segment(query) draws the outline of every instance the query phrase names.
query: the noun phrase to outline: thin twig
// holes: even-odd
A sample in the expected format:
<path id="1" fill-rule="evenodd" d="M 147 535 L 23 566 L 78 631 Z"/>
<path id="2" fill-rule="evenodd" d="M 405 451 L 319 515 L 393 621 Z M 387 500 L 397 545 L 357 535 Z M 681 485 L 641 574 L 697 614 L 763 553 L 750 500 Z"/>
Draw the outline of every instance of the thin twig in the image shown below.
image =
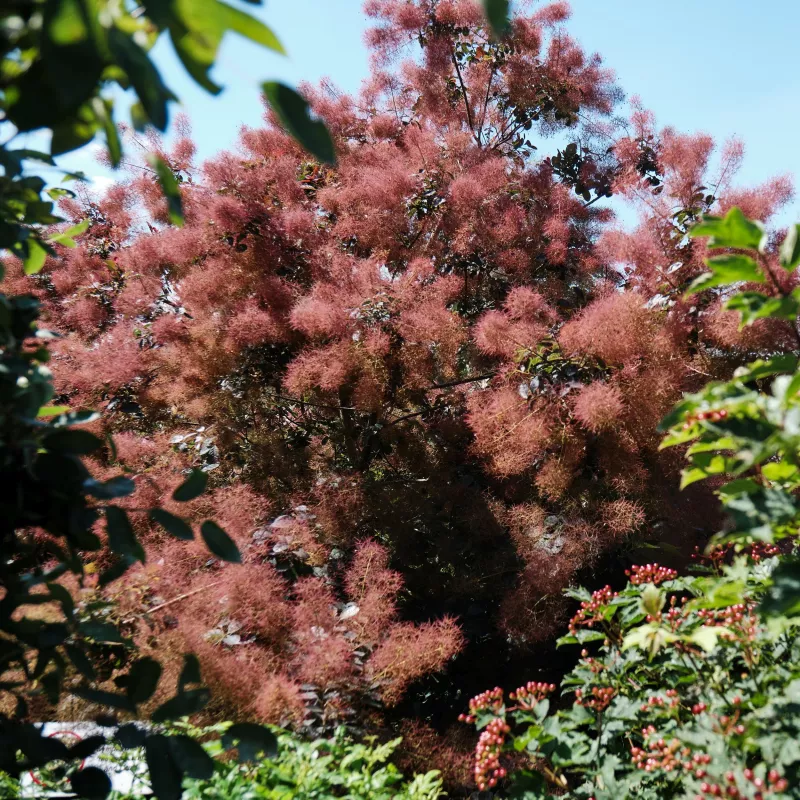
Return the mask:
<path id="1" fill-rule="evenodd" d="M 457 59 L 455 55 L 455 51 L 451 47 L 451 56 L 456 72 L 465 104 L 467 119 L 469 127 L 478 146 L 481 147 L 481 141 L 476 133 L 472 116 L 467 90 L 463 80 L 460 68 Z"/>
<path id="2" fill-rule="evenodd" d="M 222 581 L 218 581 L 178 596 L 170 600 L 164 602 L 142 613 L 133 616 L 124 622 L 128 622 L 134 619 L 143 617 L 156 612 L 166 607 L 206 590 L 214 587 L 222 583 Z"/>
<path id="3" fill-rule="evenodd" d="M 428 392 L 435 389 L 441 389 L 479 381 L 491 378 L 495 376 L 497 372 L 491 372 L 484 374 L 439 384 L 434 384 L 428 388 Z"/>

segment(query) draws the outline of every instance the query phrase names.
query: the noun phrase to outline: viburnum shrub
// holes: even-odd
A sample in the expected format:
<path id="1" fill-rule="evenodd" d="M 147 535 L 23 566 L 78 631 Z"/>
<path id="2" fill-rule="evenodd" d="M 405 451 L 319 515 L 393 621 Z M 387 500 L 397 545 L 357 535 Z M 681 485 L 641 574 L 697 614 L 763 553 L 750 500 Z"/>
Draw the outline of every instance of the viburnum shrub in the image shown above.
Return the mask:
<path id="1" fill-rule="evenodd" d="M 653 797 L 736 798 L 796 797 L 800 778 L 797 701 L 800 684 L 800 586 L 796 551 L 800 394 L 797 355 L 788 351 L 738 367 L 730 381 L 716 381 L 683 399 L 661 424 L 668 433 L 663 447 L 687 446 L 682 486 L 711 478 L 728 517 L 725 526 L 711 541 L 691 577 L 680 577 L 675 570 L 654 564 L 632 567 L 625 589 L 569 590 L 580 605 L 559 645 L 584 645 L 578 665 L 562 682 L 563 699 L 552 707 L 542 694 L 532 706 L 498 688 L 474 699 L 465 720 L 484 728 L 475 755 L 475 778 L 479 788 L 495 788 L 508 775 L 509 796 L 530 798 L 552 795 L 591 798 Z M 798 295 L 794 273 L 800 261 L 799 226 L 791 227 L 780 243 L 766 237 L 763 226 L 733 207 L 723 218 L 707 216 L 689 232 L 692 237 L 709 239 L 708 271 L 695 279 L 686 294 L 714 295 L 724 308 L 740 312 L 742 329 L 766 318 L 788 337 L 797 339 Z"/>
<path id="2" fill-rule="evenodd" d="M 729 547 L 724 558 L 704 559 L 693 576 L 683 577 L 656 564 L 635 568 L 625 589 L 568 590 L 580 605 L 560 646 L 582 646 L 580 661 L 561 683 L 560 697 L 552 685 L 532 683 L 506 695 L 501 688 L 472 700 L 466 722 L 474 723 L 481 732 L 475 753 L 474 776 L 479 789 L 497 789 L 500 797 L 532 798 L 554 796 L 616 800 L 623 798 L 795 798 L 800 769 L 800 718 L 795 711 L 800 685 L 800 641 L 794 619 L 760 619 L 757 608 L 779 558 L 745 551 L 734 555 Z"/>

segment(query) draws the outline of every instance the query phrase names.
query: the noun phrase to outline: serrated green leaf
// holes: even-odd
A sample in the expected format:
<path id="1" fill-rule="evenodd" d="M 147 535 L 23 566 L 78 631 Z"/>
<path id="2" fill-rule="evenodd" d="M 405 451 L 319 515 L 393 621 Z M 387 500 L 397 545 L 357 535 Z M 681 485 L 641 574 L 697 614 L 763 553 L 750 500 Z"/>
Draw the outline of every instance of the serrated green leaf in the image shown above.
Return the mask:
<path id="1" fill-rule="evenodd" d="M 758 292 L 746 291 L 737 294 L 728 300 L 724 306 L 725 310 L 738 311 L 741 315 L 740 330 L 763 318 L 775 318 L 793 321 L 797 318 L 800 304 L 794 295 L 770 297 Z"/>
<path id="2" fill-rule="evenodd" d="M 696 645 L 708 653 L 713 652 L 717 647 L 720 636 L 730 633 L 729 629 L 723 626 L 701 626 L 684 639 L 684 640 Z"/>
<path id="3" fill-rule="evenodd" d="M 722 218 L 711 216 L 704 216 L 703 220 L 690 230 L 689 235 L 694 238 L 709 238 L 708 246 L 714 248 L 730 248 L 756 250 L 760 250 L 764 245 L 766 238 L 764 225 L 757 221 L 749 220 L 738 207 L 734 207 Z"/>
<path id="4" fill-rule="evenodd" d="M 736 254 L 713 257 L 706 262 L 712 271 L 703 274 L 694 280 L 685 293 L 686 297 L 713 287 L 735 284 L 742 282 L 753 283 L 763 283 L 766 279 L 755 261 L 748 256 Z"/>

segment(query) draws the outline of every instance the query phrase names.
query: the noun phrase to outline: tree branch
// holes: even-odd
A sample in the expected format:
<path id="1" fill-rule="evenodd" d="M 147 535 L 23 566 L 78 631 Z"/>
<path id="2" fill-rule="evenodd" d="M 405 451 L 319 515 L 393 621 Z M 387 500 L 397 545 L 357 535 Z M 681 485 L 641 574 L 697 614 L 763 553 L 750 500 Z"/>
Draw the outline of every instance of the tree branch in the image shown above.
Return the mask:
<path id="1" fill-rule="evenodd" d="M 483 146 L 480 139 L 476 133 L 473 120 L 467 91 L 454 50 L 451 45 L 451 58 L 455 68 L 465 105 L 468 124 L 475 140 L 479 147 Z"/>

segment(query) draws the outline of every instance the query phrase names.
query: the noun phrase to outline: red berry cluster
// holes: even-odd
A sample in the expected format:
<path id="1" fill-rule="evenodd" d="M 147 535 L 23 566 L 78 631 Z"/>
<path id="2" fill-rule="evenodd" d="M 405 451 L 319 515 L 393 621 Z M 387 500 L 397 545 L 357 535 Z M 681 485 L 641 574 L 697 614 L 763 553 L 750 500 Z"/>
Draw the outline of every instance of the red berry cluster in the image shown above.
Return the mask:
<path id="1" fill-rule="evenodd" d="M 488 690 L 476 696 L 469 701 L 469 714 L 462 714 L 458 716 L 459 721 L 471 724 L 475 722 L 477 714 L 489 710 L 498 714 L 504 705 L 504 697 L 503 690 L 499 687 L 495 687 L 494 689 Z"/>
<path id="2" fill-rule="evenodd" d="M 762 543 L 758 542 L 751 545 L 749 554 L 752 560 L 757 563 L 764 558 L 768 558 L 778 555 L 780 552 L 780 548 L 776 545 L 769 543 Z"/>
<path id="3" fill-rule="evenodd" d="M 659 696 L 651 696 L 646 703 L 640 706 L 640 711 L 645 712 L 653 709 L 674 708 L 678 706 L 680 702 L 677 690 L 671 689 L 666 691 L 666 698 Z"/>
<path id="4" fill-rule="evenodd" d="M 624 573 L 628 576 L 632 585 L 640 585 L 648 583 L 659 585 L 664 582 L 675 579 L 678 575 L 677 571 L 655 564 L 648 564 L 644 565 L 634 566 L 629 570 Z"/>
<path id="5" fill-rule="evenodd" d="M 725 776 L 724 787 L 714 783 L 703 782 L 700 787 L 701 794 L 695 795 L 695 800 L 705 800 L 709 797 L 726 797 L 732 800 L 742 800 L 752 796 L 753 800 L 762 800 L 767 795 L 773 793 L 783 793 L 788 787 L 788 781 L 775 769 L 770 769 L 766 780 L 756 777 L 752 769 L 747 768 L 743 772 L 744 781 L 751 783 L 757 791 L 751 795 L 745 790 L 739 788 L 737 778 L 734 772 L 728 771 Z"/>
<path id="6" fill-rule="evenodd" d="M 656 729 L 651 725 L 641 731 L 647 748 L 631 747 L 632 761 L 636 767 L 647 772 L 653 772 L 657 770 L 674 771 L 681 768 L 687 772 L 692 772 L 696 778 L 701 779 L 706 776 L 705 768 L 711 761 L 711 756 L 704 753 L 695 753 L 687 746 L 681 746 L 681 742 L 674 738 L 668 742 L 662 738 L 656 738 Z"/>
<path id="7" fill-rule="evenodd" d="M 495 718 L 481 733 L 476 747 L 475 756 L 474 774 L 476 783 L 480 791 L 495 787 L 500 779 L 506 776 L 506 771 L 500 764 L 499 758 L 506 736 L 510 732 L 510 728 L 502 718 Z"/>
<path id="8" fill-rule="evenodd" d="M 706 626 L 712 626 L 727 627 L 744 639 L 754 641 L 758 632 L 757 618 L 754 613 L 755 603 L 742 603 L 719 609 L 706 609 L 698 611 L 698 615 Z"/>
<path id="9" fill-rule="evenodd" d="M 729 412 L 725 409 L 718 410 L 711 410 L 703 411 L 687 416 L 682 429 L 687 430 L 693 426 L 696 422 L 706 420 L 712 422 L 718 422 L 727 418 Z"/>
<path id="10" fill-rule="evenodd" d="M 569 622 L 569 630 L 572 635 L 576 635 L 578 626 L 585 625 L 591 628 L 594 623 L 602 619 L 601 615 L 598 613 L 602 607 L 606 605 L 619 595 L 613 591 L 609 585 L 594 592 L 591 597 L 590 601 L 585 601 L 581 602 L 579 611 L 575 615 Z"/>
<path id="11" fill-rule="evenodd" d="M 703 562 L 715 567 L 722 563 L 734 550 L 733 543 L 727 543 L 713 546 L 707 551 L 701 550 L 699 546 L 695 547 L 692 556 L 693 559 Z"/>
<path id="12" fill-rule="evenodd" d="M 509 698 L 516 701 L 519 708 L 530 710 L 534 708 L 538 701 L 544 699 L 557 688 L 555 684 L 549 684 L 542 682 L 531 682 L 509 694 Z"/>
<path id="13" fill-rule="evenodd" d="M 591 708 L 599 712 L 605 710 L 610 704 L 616 694 L 616 690 L 611 687 L 593 687 L 590 696 L 585 696 L 582 689 L 576 689 L 576 704 L 587 708 Z"/>
<path id="14" fill-rule="evenodd" d="M 688 601 L 688 597 L 681 598 L 679 606 L 676 598 L 674 595 L 670 597 L 669 608 L 664 616 L 672 631 L 676 631 L 687 619 L 685 605 Z"/>
<path id="15" fill-rule="evenodd" d="M 719 723 L 721 728 L 721 732 L 725 735 L 735 734 L 742 735 L 745 733 L 745 727 L 738 722 L 740 712 L 737 710 L 733 717 L 726 715 L 721 716 L 719 719 Z"/>
<path id="16" fill-rule="evenodd" d="M 596 675 L 608 668 L 603 662 L 589 656 L 589 652 L 586 648 L 581 651 L 581 656 L 586 666 Z"/>
<path id="17" fill-rule="evenodd" d="M 706 711 L 707 707 L 706 703 L 697 703 L 692 706 L 691 711 L 692 715 L 698 715 Z"/>

